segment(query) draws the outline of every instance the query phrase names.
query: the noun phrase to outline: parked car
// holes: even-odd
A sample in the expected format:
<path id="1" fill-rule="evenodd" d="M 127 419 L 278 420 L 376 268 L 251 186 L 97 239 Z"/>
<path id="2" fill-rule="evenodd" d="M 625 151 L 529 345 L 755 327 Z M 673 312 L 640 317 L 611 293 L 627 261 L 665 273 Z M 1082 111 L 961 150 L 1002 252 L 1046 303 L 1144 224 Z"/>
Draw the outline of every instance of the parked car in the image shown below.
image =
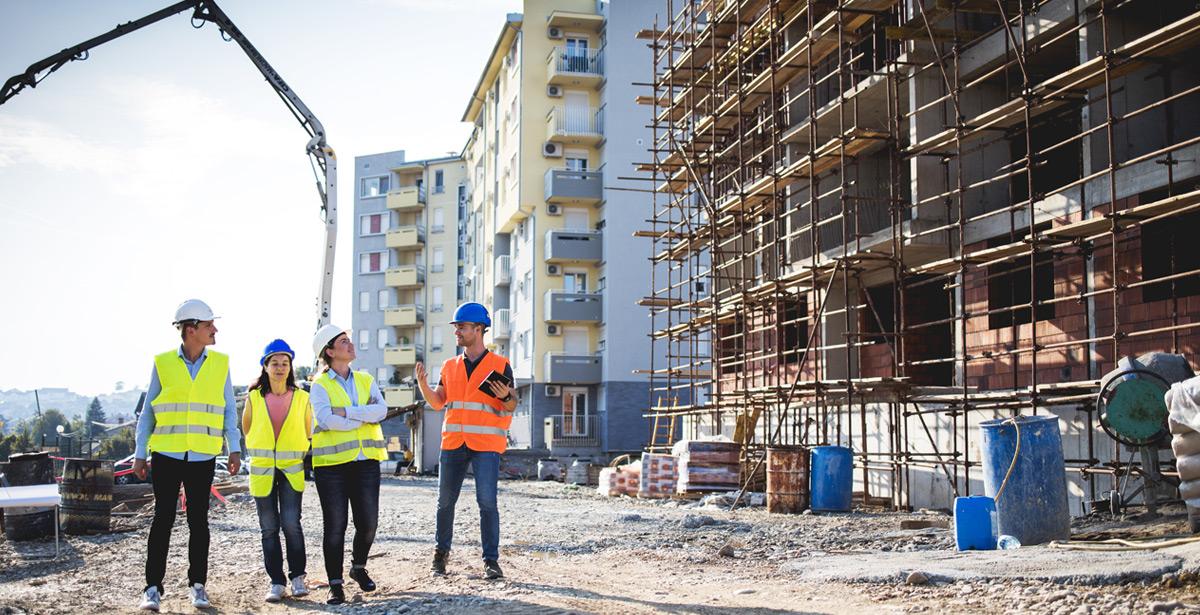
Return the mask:
<path id="1" fill-rule="evenodd" d="M 223 473 L 227 476 L 229 475 L 228 468 L 228 456 L 222 455 L 216 457 L 215 464 L 216 462 L 216 470 Z M 243 458 L 238 473 L 242 475 L 249 475 L 249 466 L 245 458 Z"/>
<path id="2" fill-rule="evenodd" d="M 136 476 L 138 475 L 131 472 L 135 459 L 135 455 L 130 455 L 125 458 L 114 462 L 114 483 L 122 485 L 128 484 L 149 483 L 151 478 L 149 466 L 145 482 Z"/>

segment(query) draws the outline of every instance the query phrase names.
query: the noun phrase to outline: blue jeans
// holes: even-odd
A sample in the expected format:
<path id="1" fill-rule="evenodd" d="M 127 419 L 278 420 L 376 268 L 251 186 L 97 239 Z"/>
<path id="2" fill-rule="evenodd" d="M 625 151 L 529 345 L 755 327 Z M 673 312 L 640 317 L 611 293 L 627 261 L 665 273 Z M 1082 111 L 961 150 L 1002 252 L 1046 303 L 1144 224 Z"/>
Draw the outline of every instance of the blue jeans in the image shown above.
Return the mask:
<path id="1" fill-rule="evenodd" d="M 378 526 L 379 496 L 381 479 L 380 462 L 373 460 L 360 460 L 329 466 L 314 467 L 314 477 L 322 509 L 323 521 L 323 551 L 326 573 L 331 584 L 341 584 L 344 560 L 345 533 L 348 527 L 349 517 L 353 516 L 355 531 L 352 546 L 352 567 L 365 567 Z"/>
<path id="2" fill-rule="evenodd" d="M 301 523 L 301 514 L 302 492 L 295 491 L 283 473 L 276 470 L 271 494 L 255 498 L 260 526 L 265 567 L 272 584 L 285 585 L 288 580 L 306 574 L 306 553 Z M 283 570 L 283 552 L 279 536 L 281 528 L 286 542 L 289 573 L 285 578 Z"/>
<path id="3" fill-rule="evenodd" d="M 449 551 L 452 542 L 455 508 L 469 464 L 474 473 L 476 498 L 480 513 L 482 552 L 484 560 L 498 560 L 499 526 L 499 514 L 497 504 L 497 489 L 500 453 L 474 451 L 464 445 L 456 449 L 441 451 L 439 470 L 439 493 L 436 523 L 436 545 L 439 550 Z"/>

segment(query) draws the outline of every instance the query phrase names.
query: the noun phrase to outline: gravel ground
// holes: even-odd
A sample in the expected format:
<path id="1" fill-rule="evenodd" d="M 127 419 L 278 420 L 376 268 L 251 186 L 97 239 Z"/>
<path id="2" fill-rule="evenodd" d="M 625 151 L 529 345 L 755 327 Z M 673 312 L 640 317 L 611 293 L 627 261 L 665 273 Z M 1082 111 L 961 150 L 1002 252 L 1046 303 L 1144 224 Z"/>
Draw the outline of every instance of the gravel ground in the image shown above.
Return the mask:
<path id="1" fill-rule="evenodd" d="M 385 478 L 382 489 L 380 529 L 368 567 L 380 588 L 369 594 L 349 590 L 351 605 L 326 607 L 320 540 L 320 513 L 314 489 L 306 491 L 304 505 L 310 596 L 273 606 L 261 602 L 269 581 L 263 572 L 254 503 L 246 496 L 235 496 L 228 506 L 214 506 L 210 518 L 213 534 L 208 585 L 214 613 L 315 611 L 386 613 L 579 613 L 857 613 L 861 612 L 962 613 L 1200 613 L 1200 579 L 1187 574 L 1118 585 L 1086 586 L 1029 581 L 931 582 L 911 585 L 900 579 L 885 583 L 805 582 L 791 570 L 817 565 L 833 555 L 950 550 L 954 541 L 948 528 L 899 529 L 902 519 L 927 519 L 944 524 L 944 515 L 858 512 L 839 515 L 769 515 L 761 508 L 727 511 L 690 502 L 598 497 L 590 490 L 549 483 L 507 481 L 501 484 L 502 560 L 508 579 L 484 581 L 479 556 L 478 521 L 470 481 L 464 486 L 448 578 L 432 579 L 429 574 L 437 480 L 424 478 Z M 140 594 L 148 523 L 146 519 L 125 532 L 93 537 L 68 537 L 61 560 L 47 564 L 26 557 L 53 550 L 53 543 L 0 543 L 0 613 L 55 613 L 134 612 Z M 168 570 L 164 611 L 192 612 L 185 587 L 186 531 L 182 518 L 177 522 Z"/>

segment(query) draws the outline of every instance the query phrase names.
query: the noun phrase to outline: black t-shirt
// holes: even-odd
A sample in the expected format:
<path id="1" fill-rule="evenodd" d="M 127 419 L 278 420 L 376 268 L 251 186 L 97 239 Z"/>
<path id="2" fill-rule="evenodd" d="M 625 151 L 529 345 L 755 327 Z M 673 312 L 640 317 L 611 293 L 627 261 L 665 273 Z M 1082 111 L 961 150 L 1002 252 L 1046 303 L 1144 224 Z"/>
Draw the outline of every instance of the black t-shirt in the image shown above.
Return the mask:
<path id="1" fill-rule="evenodd" d="M 470 378 L 475 368 L 489 352 L 485 349 L 484 353 L 480 355 L 479 359 L 475 361 L 471 361 L 467 355 L 463 355 L 464 364 L 466 372 L 468 378 Z M 511 365 L 506 362 L 504 374 L 509 381 L 515 383 L 512 370 Z"/>

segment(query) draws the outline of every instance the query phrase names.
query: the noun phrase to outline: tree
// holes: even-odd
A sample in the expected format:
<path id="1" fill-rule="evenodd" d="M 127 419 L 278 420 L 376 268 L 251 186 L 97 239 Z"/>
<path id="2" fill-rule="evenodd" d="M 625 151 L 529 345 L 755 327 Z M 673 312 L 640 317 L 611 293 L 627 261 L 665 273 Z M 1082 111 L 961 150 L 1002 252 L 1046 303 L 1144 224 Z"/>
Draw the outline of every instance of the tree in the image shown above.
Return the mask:
<path id="1" fill-rule="evenodd" d="M 31 452 L 37 450 L 35 444 L 29 436 L 28 432 L 22 430 L 4 437 L 0 437 L 0 459 L 7 460 L 13 454 L 27 452 Z"/>
<path id="2" fill-rule="evenodd" d="M 129 427 L 125 427 L 116 431 L 111 437 L 106 439 L 101 442 L 98 450 L 98 458 L 105 459 L 120 460 L 134 453 L 135 449 L 135 439 L 134 430 Z"/>
<path id="3" fill-rule="evenodd" d="M 84 417 L 84 428 L 88 438 L 92 438 L 95 432 L 93 422 L 98 422 L 103 423 L 107 422 L 106 417 L 98 397 L 94 397 L 87 410 Z"/>
<path id="4" fill-rule="evenodd" d="M 69 419 L 58 409 L 47 409 L 40 416 L 33 419 L 30 435 L 34 442 L 39 445 L 43 442 L 52 445 L 57 441 L 58 434 L 57 427 L 61 425 L 65 431 L 69 431 L 71 427 Z"/>

